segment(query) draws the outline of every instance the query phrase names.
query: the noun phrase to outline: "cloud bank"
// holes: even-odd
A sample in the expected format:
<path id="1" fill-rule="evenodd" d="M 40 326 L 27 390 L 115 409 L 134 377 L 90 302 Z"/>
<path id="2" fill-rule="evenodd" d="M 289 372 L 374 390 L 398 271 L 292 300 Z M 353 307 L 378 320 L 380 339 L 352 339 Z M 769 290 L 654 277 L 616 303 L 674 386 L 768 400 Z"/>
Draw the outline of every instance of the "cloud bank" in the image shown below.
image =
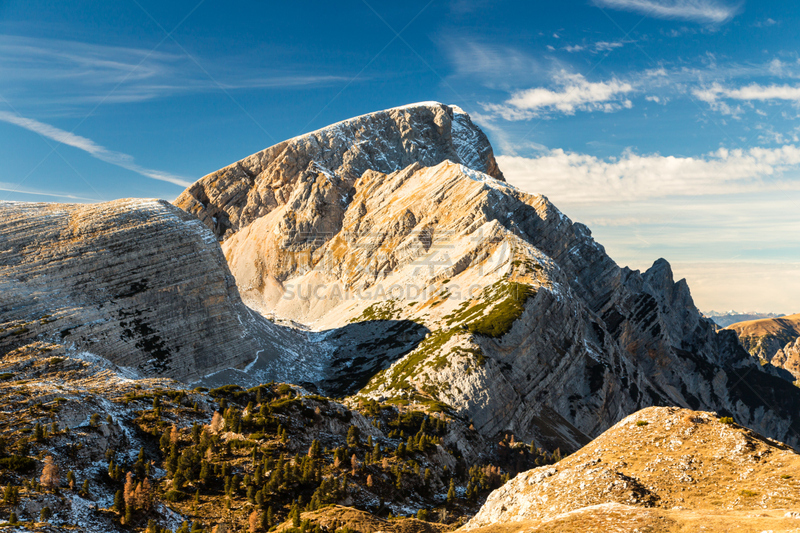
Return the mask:
<path id="1" fill-rule="evenodd" d="M 747 150 L 719 150 L 701 157 L 683 157 L 636 154 L 628 151 L 618 158 L 606 159 L 555 149 L 540 157 L 498 156 L 498 162 L 509 181 L 527 191 L 553 196 L 558 201 L 591 204 L 602 202 L 633 201 L 674 196 L 698 196 L 718 194 L 737 194 L 773 190 L 800 190 L 800 179 L 787 177 L 785 173 L 800 166 L 800 148 L 793 144 L 774 149 L 754 148 Z"/>

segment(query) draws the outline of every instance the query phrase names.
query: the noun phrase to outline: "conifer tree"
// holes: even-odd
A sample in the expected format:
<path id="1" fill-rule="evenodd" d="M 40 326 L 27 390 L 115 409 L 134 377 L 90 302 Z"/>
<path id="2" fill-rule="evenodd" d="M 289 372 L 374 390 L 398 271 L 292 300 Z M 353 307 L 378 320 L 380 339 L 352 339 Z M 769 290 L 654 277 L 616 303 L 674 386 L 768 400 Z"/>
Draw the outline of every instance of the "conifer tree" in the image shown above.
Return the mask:
<path id="1" fill-rule="evenodd" d="M 123 494 L 123 490 L 118 490 L 115 495 L 113 507 L 117 514 L 122 515 L 125 509 L 125 503 Z"/>
<path id="2" fill-rule="evenodd" d="M 128 472 L 126 476 L 126 480 L 123 491 L 124 490 L 123 494 L 126 507 L 135 507 L 135 490 L 136 486 L 134 480 L 132 472 Z"/>
<path id="3" fill-rule="evenodd" d="M 453 477 L 452 479 L 451 477 L 450 482 L 449 489 L 447 495 L 447 503 L 451 504 L 454 503 L 456 496 L 455 485 Z"/>

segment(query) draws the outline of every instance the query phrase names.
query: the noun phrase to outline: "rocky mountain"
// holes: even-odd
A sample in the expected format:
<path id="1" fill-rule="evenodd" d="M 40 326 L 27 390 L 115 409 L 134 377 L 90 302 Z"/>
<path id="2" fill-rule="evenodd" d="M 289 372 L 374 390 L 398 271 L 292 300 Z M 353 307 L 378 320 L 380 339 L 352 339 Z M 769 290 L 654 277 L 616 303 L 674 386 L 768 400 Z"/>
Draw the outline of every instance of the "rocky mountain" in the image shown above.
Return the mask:
<path id="1" fill-rule="evenodd" d="M 24 519 L 27 530 L 188 532 L 190 521 L 202 529 L 292 530 L 299 522 L 332 533 L 343 526 L 414 533 L 450 530 L 478 511 L 484 497 L 517 473 L 542 465 L 495 495 L 468 527 L 498 528 L 497 521 L 519 517 L 543 531 L 650 527 L 657 522 L 692 530 L 695 518 L 719 507 L 735 517 L 766 505 L 763 526 L 785 526 L 781 505 L 796 505 L 796 454 L 770 437 L 800 447 L 800 390 L 743 349 L 734 330 L 721 330 L 697 311 L 685 280 L 675 280 L 668 262 L 660 258 L 645 273 L 617 266 L 585 226 L 564 216 L 547 198 L 519 190 L 504 181 L 485 136 L 459 108 L 424 102 L 362 116 L 286 141 L 205 177 L 184 192 L 173 205 L 153 200 L 126 200 L 94 205 L 2 203 L 0 209 L 0 482 L 5 486 L 0 510 Z"/>
<path id="2" fill-rule="evenodd" d="M 343 330 L 352 331 L 353 348 L 337 350 L 335 360 L 308 373 L 289 356 L 258 366 L 259 378 L 292 376 L 330 394 L 417 403 L 438 402 L 448 405 L 488 437 L 511 432 L 521 439 L 573 451 L 633 411 L 652 405 L 672 405 L 723 412 L 771 436 L 797 444 L 799 390 L 765 371 L 739 346 L 733 332 L 721 332 L 697 311 L 685 281 L 675 281 L 668 263 L 661 258 L 645 273 L 618 267 L 582 224 L 572 222 L 544 197 L 523 192 L 504 182 L 485 137 L 459 109 L 427 102 L 363 116 L 287 141 L 203 178 L 180 196 L 176 204 L 195 214 L 217 233 L 244 301 L 267 316 L 306 324 L 324 339 L 333 339 Z M 373 340 L 358 343 L 358 328 L 370 328 Z M 315 361 L 328 361 L 323 351 Z"/>
<path id="3" fill-rule="evenodd" d="M 260 330 L 272 325 L 244 306 L 213 234 L 194 217 L 161 200 L 120 200 L 108 203 L 88 205 L 0 203 L 0 352 L 4 353 L 38 340 L 57 342 L 78 351 L 87 350 L 143 375 L 171 377 L 188 382 L 218 370 L 246 366 L 265 345 L 258 339 Z"/>
<path id="4" fill-rule="evenodd" d="M 626 417 L 578 452 L 551 466 L 537 468 L 521 474 L 491 494 L 482 508 L 463 529 L 467 531 L 666 531 L 795 531 L 800 525 L 800 513 L 795 512 L 800 504 L 800 456 L 788 446 L 764 437 L 715 414 L 674 408 L 648 408 Z"/>
<path id="5" fill-rule="evenodd" d="M 720 332 L 697 312 L 685 281 L 674 281 L 668 262 L 660 260 L 644 273 L 618 267 L 592 238 L 589 229 L 568 219 L 544 197 L 523 192 L 504 182 L 486 138 L 461 109 L 425 102 L 358 117 L 285 142 L 203 178 L 175 202 L 201 219 L 155 201 L 122 201 L 94 206 L 5 204 L 0 243 L 3 255 L 2 346 L 4 352 L 37 340 L 62 343 L 77 351 L 84 349 L 147 375 L 161 375 L 214 387 L 234 382 L 249 387 L 272 380 L 291 382 L 322 394 L 447 407 L 490 440 L 507 434 L 554 449 L 574 451 L 628 414 L 649 405 L 673 405 L 719 411 L 774 437 L 795 443 L 800 390 L 766 371 L 739 346 L 733 332 Z M 473 458 L 481 447 L 465 447 L 461 452 Z"/>
<path id="6" fill-rule="evenodd" d="M 343 194 L 349 185 L 368 170 L 387 173 L 399 170 L 413 163 L 432 166 L 446 160 L 464 164 L 502 180 L 502 175 L 494 158 L 491 146 L 483 133 L 459 107 L 426 102 L 369 114 L 343 121 L 313 132 L 280 143 L 206 176 L 187 189 L 174 203 L 194 215 L 212 229 L 219 238 L 224 239 L 259 218 L 286 204 L 294 204 L 303 199 L 303 187 L 296 193 L 297 184 L 307 181 L 310 176 L 334 175 Z M 334 217 L 336 208 L 329 208 L 325 214 Z M 296 230 L 303 231 L 302 223 Z"/>
<path id="7" fill-rule="evenodd" d="M 727 329 L 734 331 L 738 336 L 740 342 L 747 351 L 763 363 L 785 371 L 784 377 L 792 381 L 800 380 L 800 314 L 741 322 L 730 325 Z"/>

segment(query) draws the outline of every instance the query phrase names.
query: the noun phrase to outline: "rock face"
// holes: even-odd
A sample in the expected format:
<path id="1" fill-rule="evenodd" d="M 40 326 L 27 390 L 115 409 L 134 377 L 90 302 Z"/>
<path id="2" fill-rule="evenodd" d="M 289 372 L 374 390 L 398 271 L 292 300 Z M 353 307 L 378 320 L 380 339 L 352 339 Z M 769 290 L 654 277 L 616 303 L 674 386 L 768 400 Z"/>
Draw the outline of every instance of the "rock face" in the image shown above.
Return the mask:
<path id="1" fill-rule="evenodd" d="M 335 339 L 344 328 L 354 332 L 351 349 L 339 339 L 335 365 L 314 366 L 328 357 L 311 344 L 301 353 L 260 366 L 260 380 L 289 374 L 297 381 L 316 383 L 325 394 L 352 394 L 364 386 L 359 395 L 408 402 L 443 402 L 472 422 L 486 437 L 511 432 L 519 439 L 573 451 L 632 412 L 651 405 L 672 405 L 727 413 L 763 433 L 799 445 L 800 390 L 764 370 L 739 345 L 734 332 L 720 331 L 697 311 L 685 280 L 675 281 L 668 262 L 660 258 L 644 273 L 617 266 L 583 224 L 573 223 L 543 196 L 527 194 L 503 182 L 485 137 L 460 110 L 439 104 L 425 104 L 365 115 L 280 144 L 200 180 L 179 197 L 176 203 L 214 227 L 245 302 L 265 315 L 309 324 L 325 340 Z M 371 340 L 359 339 L 357 323 L 369 323 Z M 338 367 L 331 380 L 324 373 Z"/>
<path id="2" fill-rule="evenodd" d="M 730 332 L 716 333 L 714 325 L 698 314 L 685 281 L 674 282 L 669 264 L 662 258 L 644 273 L 618 267 L 594 240 L 586 226 L 570 222 L 545 197 L 530 195 L 459 165 L 442 164 L 434 168 L 417 170 L 411 175 L 396 173 L 380 179 L 390 194 L 371 194 L 372 202 L 385 201 L 384 214 L 378 218 L 368 204 L 358 211 L 373 233 L 390 235 L 398 220 L 419 220 L 425 223 L 407 231 L 409 235 L 432 234 L 430 249 L 405 262 L 387 253 L 386 272 L 377 277 L 391 287 L 413 278 L 427 296 L 414 303 L 409 296 L 371 307 L 395 318 L 409 317 L 426 324 L 432 333 L 417 349 L 372 380 L 361 393 L 373 397 L 431 397 L 453 406 L 487 436 L 510 431 L 523 440 L 532 439 L 572 451 L 631 412 L 650 405 L 674 405 L 726 412 L 770 435 L 798 442 L 791 425 L 796 423 L 800 391 L 763 371 L 739 346 Z M 530 294 L 514 313 L 512 290 L 526 290 Z M 402 257 L 405 241 L 398 238 L 386 247 Z M 506 329 L 493 331 L 480 324 L 501 322 L 512 316 Z M 348 311 L 336 311 L 335 316 L 351 316 Z M 331 244 L 340 253 L 343 247 Z"/>
<path id="3" fill-rule="evenodd" d="M 121 200 L 97 205 L 1 203 L 0 212 L 0 354 L 37 339 L 52 340 L 79 350 L 85 349 L 143 374 L 164 376 L 190 381 L 221 368 L 241 366 L 251 361 L 262 347 L 249 329 L 248 323 L 265 322 L 242 304 L 233 279 L 212 233 L 194 217 L 160 200 Z"/>
<path id="4" fill-rule="evenodd" d="M 551 466 L 537 468 L 521 474 L 491 494 L 478 514 L 469 521 L 464 529 L 469 530 L 503 524 L 512 532 L 523 528 L 529 531 L 548 523 L 564 525 L 595 515 L 604 518 L 615 512 L 630 519 L 636 515 L 652 519 L 652 524 L 676 519 L 655 510 L 682 510 L 706 514 L 711 525 L 714 515 L 729 515 L 748 510 L 780 510 L 772 515 L 783 517 L 786 511 L 800 506 L 800 489 L 796 477 L 800 471 L 800 456 L 789 447 L 736 425 L 722 423 L 714 413 L 652 407 L 626 417 L 580 451 Z"/>
<path id="5" fill-rule="evenodd" d="M 792 381 L 800 380 L 800 314 L 788 316 L 735 323 L 725 328 L 736 332 L 742 346 L 751 354 L 762 362 L 785 371 L 784 377 Z"/>
<path id="6" fill-rule="evenodd" d="M 338 194 L 347 193 L 348 187 L 366 171 L 371 170 L 387 173 L 399 170 L 415 162 L 429 166 L 448 160 L 461 163 L 502 180 L 502 175 L 494 158 L 491 146 L 482 131 L 474 125 L 468 115 L 457 107 L 433 102 L 425 102 L 356 117 L 280 143 L 206 176 L 190 187 L 174 201 L 176 205 L 193 214 L 213 230 L 220 239 L 224 239 L 280 206 L 301 201 L 303 193 L 295 193 L 296 186 L 319 175 L 335 176 L 339 189 Z M 324 215 L 335 218 L 337 209 L 333 208 Z"/>

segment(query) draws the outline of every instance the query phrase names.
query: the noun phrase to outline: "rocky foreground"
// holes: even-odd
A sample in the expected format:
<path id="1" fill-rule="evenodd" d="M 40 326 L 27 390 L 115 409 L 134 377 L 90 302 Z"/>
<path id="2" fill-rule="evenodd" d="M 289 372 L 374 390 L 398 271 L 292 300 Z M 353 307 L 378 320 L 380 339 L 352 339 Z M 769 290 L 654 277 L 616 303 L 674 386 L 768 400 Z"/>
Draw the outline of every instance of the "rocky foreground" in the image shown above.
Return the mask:
<path id="1" fill-rule="evenodd" d="M 578 452 L 551 466 L 538 468 L 521 474 L 491 494 L 480 512 L 463 528 L 472 531 L 697 531 L 800 531 L 800 455 L 784 444 L 768 439 L 715 414 L 682 409 L 652 407 L 628 416 Z"/>

